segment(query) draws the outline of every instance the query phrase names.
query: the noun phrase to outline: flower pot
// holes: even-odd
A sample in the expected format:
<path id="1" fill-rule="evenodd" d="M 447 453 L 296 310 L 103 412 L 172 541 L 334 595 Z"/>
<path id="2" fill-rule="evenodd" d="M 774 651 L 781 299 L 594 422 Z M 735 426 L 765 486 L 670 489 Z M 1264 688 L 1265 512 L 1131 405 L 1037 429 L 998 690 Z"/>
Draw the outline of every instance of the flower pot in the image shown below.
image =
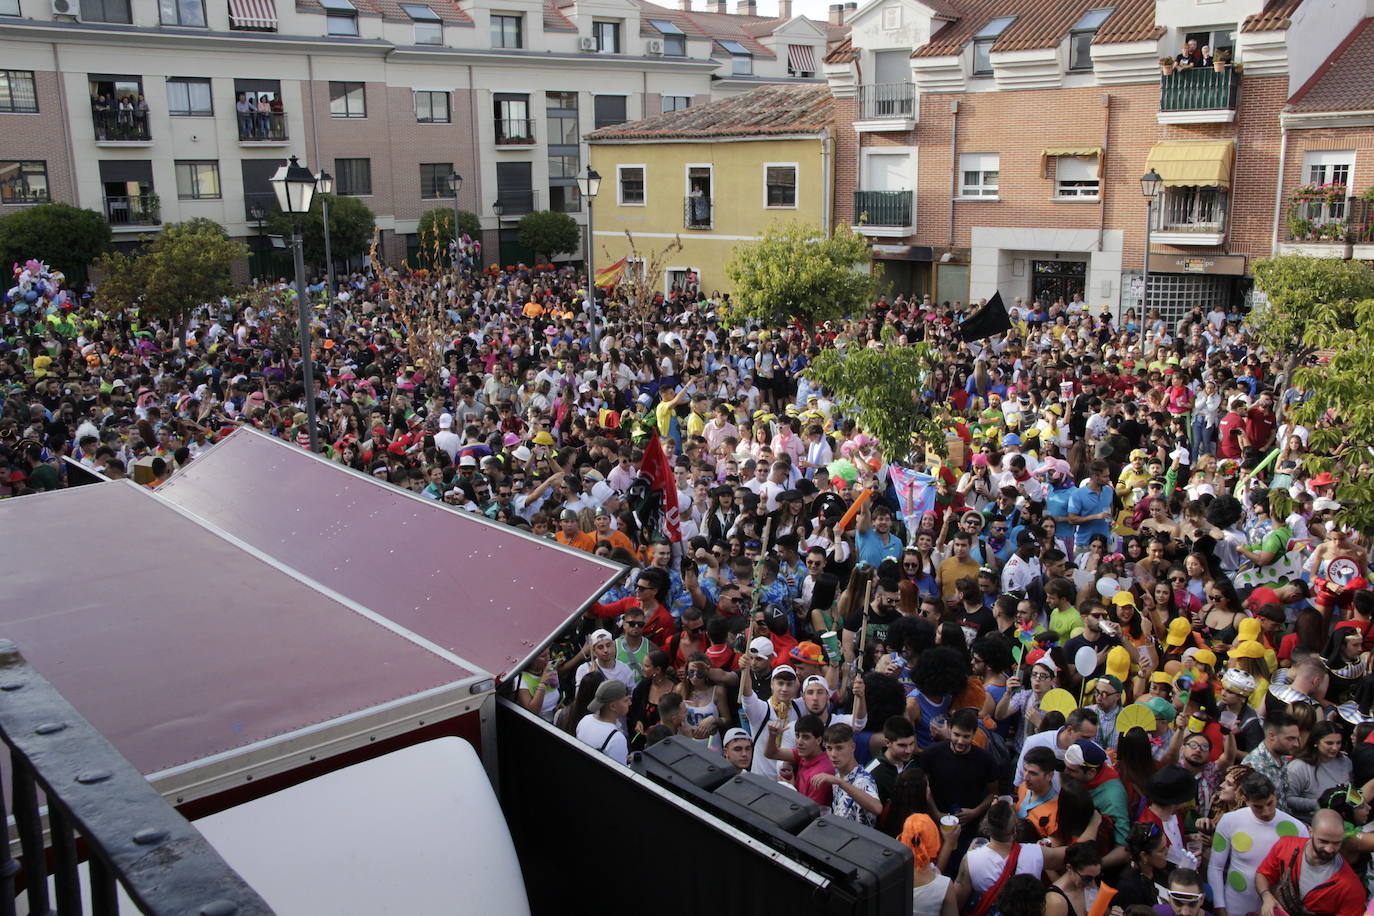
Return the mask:
<path id="1" fill-rule="evenodd" d="M 1219 73 L 1225 72 L 1227 66 L 1226 62 L 1222 61 L 1214 61 L 1213 64 L 1214 70 Z"/>

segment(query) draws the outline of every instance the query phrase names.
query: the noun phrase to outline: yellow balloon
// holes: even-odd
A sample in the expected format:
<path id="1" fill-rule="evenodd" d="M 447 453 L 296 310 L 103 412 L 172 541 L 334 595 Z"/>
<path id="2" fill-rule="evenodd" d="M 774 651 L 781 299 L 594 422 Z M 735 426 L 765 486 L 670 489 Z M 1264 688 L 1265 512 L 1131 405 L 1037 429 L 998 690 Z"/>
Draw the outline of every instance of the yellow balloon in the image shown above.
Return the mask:
<path id="1" fill-rule="evenodd" d="M 1124 708 L 1119 714 L 1116 723 L 1116 733 L 1123 736 L 1133 727 L 1141 727 L 1148 733 L 1152 733 L 1156 727 L 1156 718 L 1153 711 L 1142 703 L 1134 703 Z"/>
<path id="2" fill-rule="evenodd" d="M 1117 645 L 1110 649 L 1106 658 L 1106 673 L 1115 677 L 1124 684 L 1128 678 L 1130 669 L 1130 659 L 1128 650 L 1124 646 Z"/>
<path id="3" fill-rule="evenodd" d="M 1061 688 L 1056 688 L 1046 693 L 1040 703 L 1041 710 L 1045 712 L 1060 712 L 1066 716 L 1078 707 L 1078 703 L 1068 690 Z"/>

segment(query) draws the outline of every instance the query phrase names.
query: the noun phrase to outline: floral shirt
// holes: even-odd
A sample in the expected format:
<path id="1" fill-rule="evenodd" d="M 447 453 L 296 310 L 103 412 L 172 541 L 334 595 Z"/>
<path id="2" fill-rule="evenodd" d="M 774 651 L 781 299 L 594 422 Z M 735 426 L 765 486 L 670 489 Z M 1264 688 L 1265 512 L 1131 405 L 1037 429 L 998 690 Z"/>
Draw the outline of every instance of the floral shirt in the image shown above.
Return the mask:
<path id="1" fill-rule="evenodd" d="M 1261 744 L 1244 757 L 1242 762 L 1268 777 L 1275 787 L 1277 795 L 1277 804 L 1280 809 L 1287 810 L 1287 800 L 1289 789 L 1288 771 L 1283 762 L 1274 757 L 1265 744 Z"/>
<path id="2" fill-rule="evenodd" d="M 838 786 L 832 786 L 832 813 L 836 816 L 851 819 L 870 827 L 876 827 L 877 817 L 862 807 L 854 797 Z M 872 776 L 863 767 L 856 765 L 849 773 L 840 777 L 846 782 L 876 798 L 879 798 L 878 788 Z"/>

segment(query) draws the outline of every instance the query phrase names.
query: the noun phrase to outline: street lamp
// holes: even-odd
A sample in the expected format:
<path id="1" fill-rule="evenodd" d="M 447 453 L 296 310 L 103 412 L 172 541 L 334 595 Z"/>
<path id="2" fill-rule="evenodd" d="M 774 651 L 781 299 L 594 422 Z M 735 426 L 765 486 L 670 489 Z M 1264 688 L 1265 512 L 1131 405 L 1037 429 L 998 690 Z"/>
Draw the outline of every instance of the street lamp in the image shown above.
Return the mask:
<path id="1" fill-rule="evenodd" d="M 458 242 L 459 234 L 458 222 L 459 215 L 458 194 L 463 181 L 462 176 L 452 170 L 446 179 L 448 187 L 453 194 L 452 240 L 451 259 L 454 270 L 458 270 L 458 260 L 459 246 Z"/>
<path id="2" fill-rule="evenodd" d="M 288 164 L 282 166 L 270 180 L 281 209 L 291 217 L 293 225 L 292 236 L 298 311 L 298 332 L 302 363 L 306 410 L 311 450 L 318 453 L 318 438 L 313 371 L 313 359 L 309 330 L 309 308 L 305 287 L 305 273 L 301 227 L 302 219 L 308 211 L 317 187 L 317 178 L 304 166 L 299 163 L 296 156 L 291 156 Z"/>
<path id="3" fill-rule="evenodd" d="M 1149 303 L 1150 252 L 1154 205 L 1161 192 L 1164 179 L 1152 168 L 1140 179 L 1142 194 L 1147 200 L 1147 218 L 1145 238 L 1144 271 L 1140 314 L 1143 320 L 1148 317 Z"/>
<path id="4" fill-rule="evenodd" d="M 599 351 L 599 331 L 596 310 L 596 289 L 593 246 L 594 242 L 593 217 L 594 200 L 598 194 L 602 177 L 588 165 L 585 175 L 576 179 L 580 194 L 587 202 L 588 211 L 587 226 L 587 241 L 584 252 L 588 287 L 588 297 L 586 302 L 591 335 L 593 354 Z"/>
<path id="5" fill-rule="evenodd" d="M 332 254 L 328 195 L 332 194 L 333 186 L 333 177 L 326 171 L 322 169 L 315 177 L 316 190 L 321 196 L 328 293 L 327 301 L 332 303 L 336 292 Z"/>

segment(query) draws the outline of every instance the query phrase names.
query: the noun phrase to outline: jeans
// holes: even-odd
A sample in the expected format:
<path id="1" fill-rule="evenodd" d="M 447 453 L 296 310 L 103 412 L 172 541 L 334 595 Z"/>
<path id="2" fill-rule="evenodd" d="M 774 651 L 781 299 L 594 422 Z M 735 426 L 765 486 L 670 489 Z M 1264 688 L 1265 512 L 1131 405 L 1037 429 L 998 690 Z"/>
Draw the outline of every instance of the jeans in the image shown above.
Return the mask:
<path id="1" fill-rule="evenodd" d="M 1213 454 L 1215 451 L 1217 430 L 1215 426 L 1208 425 L 1204 417 L 1194 416 L 1192 420 L 1192 433 L 1191 456 L 1194 463 L 1202 454 Z"/>

